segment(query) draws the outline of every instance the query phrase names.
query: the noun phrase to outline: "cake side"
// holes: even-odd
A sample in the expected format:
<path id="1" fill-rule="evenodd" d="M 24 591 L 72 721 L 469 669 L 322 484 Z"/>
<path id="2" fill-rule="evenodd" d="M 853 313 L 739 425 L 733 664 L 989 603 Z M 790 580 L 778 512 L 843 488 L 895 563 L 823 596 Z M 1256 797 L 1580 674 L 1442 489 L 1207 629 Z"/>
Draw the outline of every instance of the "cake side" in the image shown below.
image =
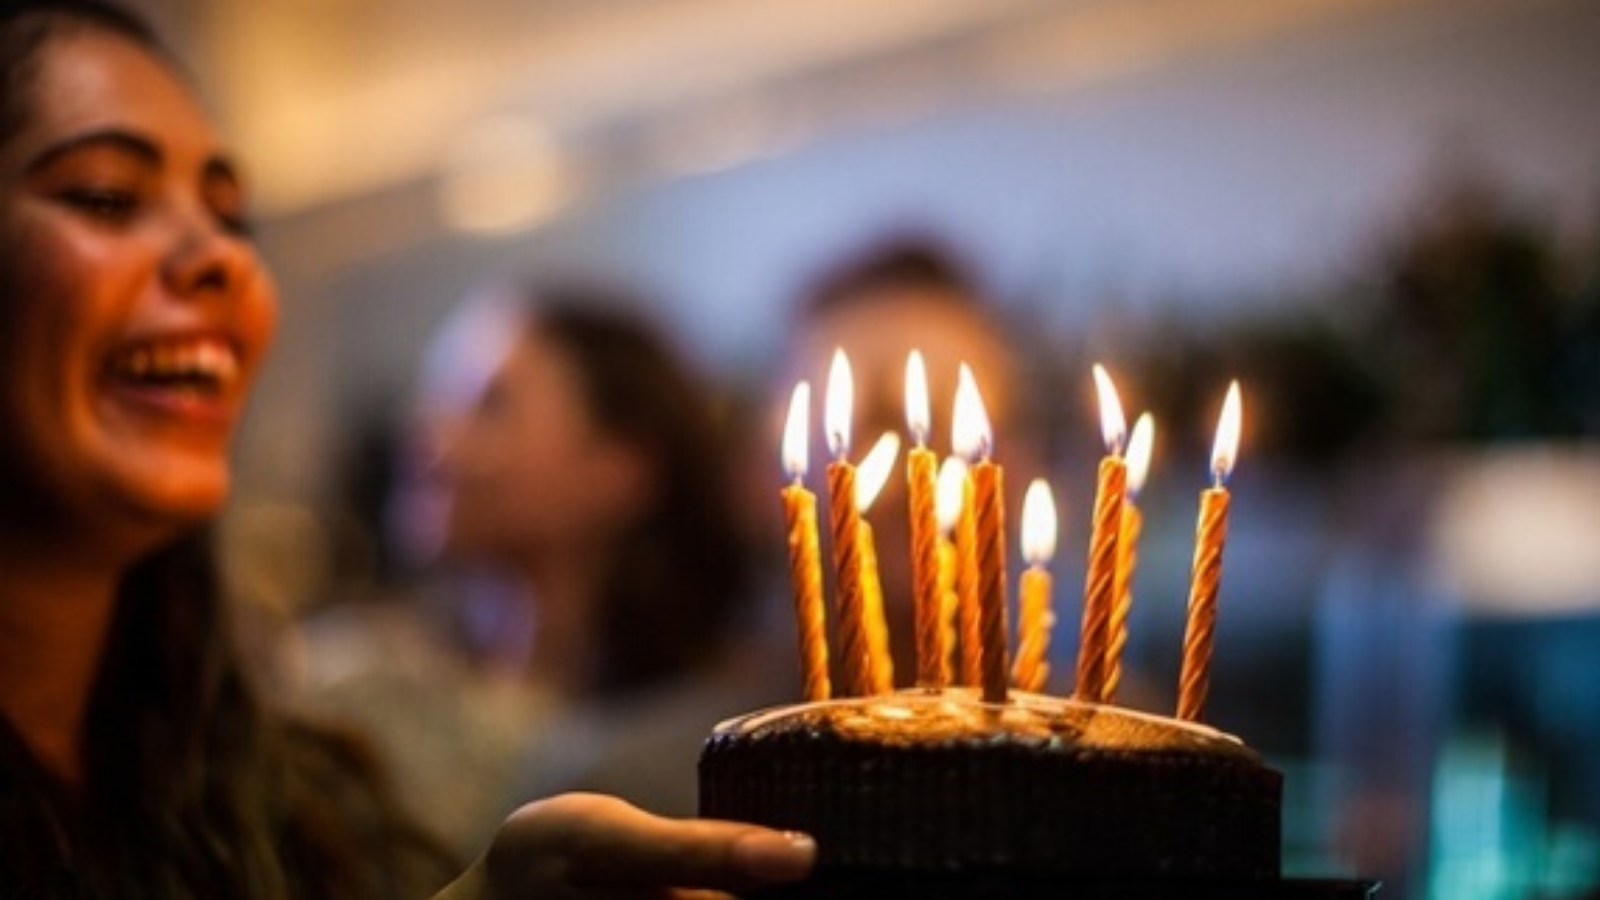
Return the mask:
<path id="1" fill-rule="evenodd" d="M 795 706 L 753 714 L 722 724 L 708 742 L 700 762 L 701 814 L 805 831 L 818 837 L 820 873 L 847 871 L 962 873 L 1004 871 L 1012 875 L 1270 880 L 1279 874 L 1281 777 L 1241 742 L 1213 729 L 1109 707 L 1019 693 L 1005 705 L 982 704 L 970 691 L 933 692 L 907 691 L 887 696 Z"/>

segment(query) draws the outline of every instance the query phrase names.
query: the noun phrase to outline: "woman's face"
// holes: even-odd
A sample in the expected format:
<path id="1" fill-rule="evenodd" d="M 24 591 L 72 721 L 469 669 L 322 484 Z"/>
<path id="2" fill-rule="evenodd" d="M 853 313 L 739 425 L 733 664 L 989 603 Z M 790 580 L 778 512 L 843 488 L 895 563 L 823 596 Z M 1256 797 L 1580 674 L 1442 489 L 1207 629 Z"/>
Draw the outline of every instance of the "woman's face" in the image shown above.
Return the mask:
<path id="1" fill-rule="evenodd" d="M 630 526 L 644 504 L 644 464 L 638 451 L 598 427 L 586 405 L 576 364 L 558 343 L 534 331 L 509 350 L 474 410 L 457 425 L 446 442 L 442 470 L 450 506 L 445 549 L 462 556 L 485 556 L 514 564 L 544 553 L 603 543 Z"/>
<path id="2" fill-rule="evenodd" d="M 0 495 L 19 494 L 73 527 L 134 526 L 149 535 L 163 535 L 216 512 L 230 486 L 227 449 L 248 388 L 273 334 L 276 317 L 275 291 L 243 227 L 244 200 L 239 178 L 192 93 L 162 62 L 128 40 L 88 28 L 57 34 L 41 49 L 36 73 L 26 88 L 24 125 L 0 150 L 0 422 Z"/>

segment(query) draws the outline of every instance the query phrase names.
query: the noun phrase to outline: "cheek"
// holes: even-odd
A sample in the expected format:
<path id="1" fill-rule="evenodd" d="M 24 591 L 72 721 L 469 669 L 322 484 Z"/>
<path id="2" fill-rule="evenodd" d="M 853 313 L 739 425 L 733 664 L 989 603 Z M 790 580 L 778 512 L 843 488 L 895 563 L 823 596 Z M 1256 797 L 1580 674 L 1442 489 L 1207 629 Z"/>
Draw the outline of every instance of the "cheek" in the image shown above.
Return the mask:
<path id="1" fill-rule="evenodd" d="M 258 258 L 255 264 L 253 275 L 240 303 L 239 316 L 241 332 L 251 346 L 250 357 L 259 364 L 276 339 L 280 312 L 279 299 L 276 284 Z"/>

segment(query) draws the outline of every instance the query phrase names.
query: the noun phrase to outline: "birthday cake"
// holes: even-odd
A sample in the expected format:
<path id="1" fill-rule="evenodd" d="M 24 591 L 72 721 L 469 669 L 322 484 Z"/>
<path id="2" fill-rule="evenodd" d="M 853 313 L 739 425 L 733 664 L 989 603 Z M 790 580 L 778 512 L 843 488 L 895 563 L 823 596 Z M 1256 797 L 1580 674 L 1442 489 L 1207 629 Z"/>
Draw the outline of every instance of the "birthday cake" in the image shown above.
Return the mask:
<path id="1" fill-rule="evenodd" d="M 1281 776 L 1238 740 L 1213 729 L 1108 706 L 1014 691 L 1006 704 L 985 704 L 972 689 L 948 689 L 809 703 L 754 713 L 719 725 L 706 745 L 700 764 L 701 814 L 809 832 L 819 843 L 819 871 L 800 896 L 837 897 L 915 894 L 920 897 L 1045 896 L 1074 885 L 1080 894 L 1142 886 L 1156 895 L 1178 883 L 1224 892 L 1271 884 L 1279 877 Z"/>
<path id="2" fill-rule="evenodd" d="M 1140 517 L 1132 498 L 1149 454 L 1149 428 L 1136 428 L 1128 462 L 1120 457 L 1125 429 L 1110 377 L 1096 366 L 1109 454 L 1099 469 L 1074 699 L 1044 696 L 1052 613 L 1047 562 L 1054 546 L 1054 513 L 1047 488 L 1031 490 L 1023 514 L 1023 545 L 1030 567 L 1022 579 L 1015 667 L 1009 661 L 1002 472 L 986 455 L 982 403 L 965 367 L 955 402 L 956 446 L 973 467 L 951 466 L 937 490 L 950 553 L 933 553 L 931 453 L 908 462 L 917 654 L 916 688 L 894 691 L 870 528 L 861 522 L 855 470 L 845 456 L 847 427 L 830 426 L 829 505 L 836 591 L 838 691 L 831 685 L 814 498 L 803 486 L 808 385 L 797 385 L 785 434 L 785 467 L 795 481 L 783 491 L 806 703 L 749 714 L 718 725 L 702 752 L 699 768 L 701 814 L 807 832 L 818 840 L 818 865 L 810 880 L 776 893 L 805 900 L 900 897 L 922 900 L 992 900 L 1038 897 L 1210 900 L 1355 900 L 1371 893 L 1370 883 L 1285 880 L 1280 871 L 1282 777 L 1238 739 L 1202 724 L 1229 497 L 1223 485 L 1237 448 L 1240 390 L 1230 386 L 1213 453 L 1213 486 L 1202 493 L 1175 720 L 1114 706 Z M 860 466 L 868 498 L 886 478 L 898 442 L 881 440 Z M 848 382 L 848 367 L 837 352 L 832 381 Z"/>

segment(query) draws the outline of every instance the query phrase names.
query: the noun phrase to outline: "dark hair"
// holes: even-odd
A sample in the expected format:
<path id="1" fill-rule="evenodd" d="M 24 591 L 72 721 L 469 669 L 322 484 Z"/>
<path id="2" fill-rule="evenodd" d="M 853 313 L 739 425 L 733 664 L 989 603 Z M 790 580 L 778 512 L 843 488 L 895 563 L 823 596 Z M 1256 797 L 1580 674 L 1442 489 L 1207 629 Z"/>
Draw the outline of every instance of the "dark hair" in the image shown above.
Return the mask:
<path id="1" fill-rule="evenodd" d="M 530 326 L 535 333 L 555 343 L 575 366 L 590 416 L 600 429 L 638 448 L 656 465 L 656 502 L 625 541 L 597 611 L 602 640 L 599 691 L 623 691 L 690 670 L 730 636 L 748 592 L 750 568 L 723 453 L 727 444 L 715 415 L 710 392 L 654 327 L 629 309 L 638 306 L 617 294 L 582 286 L 560 286 L 536 292 Z"/>
<path id="2" fill-rule="evenodd" d="M 928 291 L 930 297 L 939 297 L 957 304 L 974 304 L 981 291 L 976 278 L 959 256 L 935 239 L 922 236 L 907 235 L 892 237 L 871 245 L 858 255 L 849 258 L 824 272 L 807 286 L 800 312 L 804 318 L 814 318 L 856 302 L 863 296 L 880 291 L 899 289 L 920 289 Z"/>
<path id="3" fill-rule="evenodd" d="M 86 714 L 82 796 L 73 796 L 35 760 L 12 725 L 0 715 L 0 874 L 7 897 L 313 898 L 375 900 L 438 887 L 453 870 L 446 853 L 403 814 L 375 759 L 355 737 L 296 720 L 266 706 L 248 678 L 232 636 L 211 542 L 201 532 L 177 540 L 128 568 L 118 588 L 115 613 Z M 99 28 L 154 49 L 149 29 L 126 13 L 96 3 L 63 0 L 0 5 L 0 143 L 13 138 L 28 114 L 27 87 L 51 38 L 77 28 Z"/>
<path id="4" fill-rule="evenodd" d="M 92 0 L 0 0 L 0 143 L 10 140 L 25 122 L 28 114 L 26 99 L 29 86 L 36 75 L 40 51 L 53 37 L 84 30 L 100 30 L 126 39 L 176 67 L 174 59 L 146 22 L 124 8 Z"/>

